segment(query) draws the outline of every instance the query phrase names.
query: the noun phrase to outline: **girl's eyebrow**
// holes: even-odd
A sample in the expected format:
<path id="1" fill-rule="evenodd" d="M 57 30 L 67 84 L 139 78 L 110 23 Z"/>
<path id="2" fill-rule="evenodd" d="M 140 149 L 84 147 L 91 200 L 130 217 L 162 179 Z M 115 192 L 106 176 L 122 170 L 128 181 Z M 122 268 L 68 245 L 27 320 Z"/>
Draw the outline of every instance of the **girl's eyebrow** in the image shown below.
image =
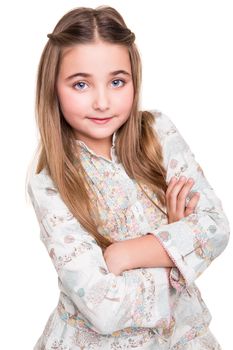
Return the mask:
<path id="1" fill-rule="evenodd" d="M 88 73 L 78 72 L 80 73 L 75 73 L 67 77 L 65 80 L 69 80 L 73 78 L 78 76 L 87 77 L 92 77 L 92 75 Z M 109 75 L 112 76 L 119 74 L 123 74 L 129 76 L 131 76 L 131 74 L 124 70 L 115 70 L 117 71 L 110 72 Z"/>

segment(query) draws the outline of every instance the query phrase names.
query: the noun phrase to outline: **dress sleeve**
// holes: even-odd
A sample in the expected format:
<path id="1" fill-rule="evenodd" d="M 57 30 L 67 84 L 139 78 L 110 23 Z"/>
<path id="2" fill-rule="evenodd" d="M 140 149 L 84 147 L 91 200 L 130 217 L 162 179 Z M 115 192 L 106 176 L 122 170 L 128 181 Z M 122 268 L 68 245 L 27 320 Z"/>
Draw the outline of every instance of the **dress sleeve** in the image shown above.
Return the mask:
<path id="1" fill-rule="evenodd" d="M 105 334 L 111 334 L 116 331 L 129 327 L 141 327 L 158 328 L 162 325 L 168 328 L 173 321 L 171 315 L 171 288 L 168 288 L 169 282 L 168 268 L 155 268 L 127 270 L 117 277 L 109 271 L 102 253 L 101 249 L 95 240 L 79 223 L 75 217 L 71 214 L 49 176 L 43 172 L 32 175 L 29 180 L 27 190 L 35 211 L 40 227 L 40 237 L 45 246 L 57 272 L 62 288 L 70 298 L 88 322 L 88 326 L 98 333 Z"/>
<path id="2" fill-rule="evenodd" d="M 156 236 L 176 266 L 170 269 L 170 282 L 174 288 L 181 290 L 187 287 L 198 278 L 214 259 L 222 253 L 228 243 L 230 231 L 229 222 L 223 210 L 222 203 L 207 180 L 201 167 L 195 159 L 195 157 L 190 148 L 174 124 L 168 116 L 159 111 L 151 111 L 156 115 L 154 127 L 162 145 L 164 160 L 164 165 L 167 172 L 166 179 L 167 185 L 173 176 L 179 177 L 183 175 L 187 178 L 192 177 L 195 181 L 193 186 L 186 201 L 186 206 L 189 201 L 193 192 L 200 192 L 199 200 L 194 212 L 178 221 L 173 223 L 163 225 L 150 233 Z"/>

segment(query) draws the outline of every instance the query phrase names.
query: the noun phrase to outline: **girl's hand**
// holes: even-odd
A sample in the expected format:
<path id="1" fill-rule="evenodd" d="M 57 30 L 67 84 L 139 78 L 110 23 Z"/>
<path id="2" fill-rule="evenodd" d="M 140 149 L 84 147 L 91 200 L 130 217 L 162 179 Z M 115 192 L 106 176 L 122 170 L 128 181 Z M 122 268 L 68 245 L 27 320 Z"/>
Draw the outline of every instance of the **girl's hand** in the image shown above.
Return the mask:
<path id="1" fill-rule="evenodd" d="M 108 268 L 110 272 L 114 273 L 115 275 L 119 275 L 124 271 L 126 270 L 128 265 L 129 255 L 127 245 L 127 241 L 117 241 L 112 244 L 105 249 L 104 254 L 103 253 Z"/>
<path id="2" fill-rule="evenodd" d="M 166 202 L 168 217 L 168 223 L 171 223 L 177 221 L 186 216 L 190 215 L 194 210 L 201 195 L 197 192 L 194 194 L 185 208 L 185 201 L 188 194 L 191 188 L 194 184 L 194 181 L 191 177 L 186 183 L 186 177 L 182 176 L 179 180 L 173 176 L 169 183 L 166 193 Z"/>

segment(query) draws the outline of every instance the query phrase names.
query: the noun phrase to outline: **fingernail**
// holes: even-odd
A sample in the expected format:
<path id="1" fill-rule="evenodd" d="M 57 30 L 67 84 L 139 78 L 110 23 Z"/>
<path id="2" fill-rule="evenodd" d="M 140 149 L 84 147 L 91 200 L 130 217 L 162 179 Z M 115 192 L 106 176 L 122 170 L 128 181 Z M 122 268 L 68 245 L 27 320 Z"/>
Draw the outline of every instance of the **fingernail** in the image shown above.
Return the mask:
<path id="1" fill-rule="evenodd" d="M 189 178 L 188 182 L 190 183 L 194 181 L 192 178 Z"/>

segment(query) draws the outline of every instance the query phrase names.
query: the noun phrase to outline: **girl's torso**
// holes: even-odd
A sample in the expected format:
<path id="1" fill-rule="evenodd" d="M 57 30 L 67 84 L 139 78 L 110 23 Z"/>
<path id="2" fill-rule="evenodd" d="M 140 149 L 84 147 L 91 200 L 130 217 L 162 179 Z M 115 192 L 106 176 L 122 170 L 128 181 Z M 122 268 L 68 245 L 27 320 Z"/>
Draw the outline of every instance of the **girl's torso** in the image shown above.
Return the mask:
<path id="1" fill-rule="evenodd" d="M 168 281 L 167 288 L 170 288 L 170 294 L 173 310 L 174 324 L 170 330 L 165 327 L 157 328 L 129 328 L 118 331 L 110 335 L 102 335 L 95 332 L 88 326 L 88 321 L 76 307 L 63 288 L 62 284 L 59 279 L 60 295 L 58 305 L 50 317 L 40 339 L 34 349 L 133 349 L 170 349 L 174 344 L 174 350 L 179 349 L 186 343 L 206 331 L 211 320 L 211 316 L 201 296 L 199 289 L 193 283 L 189 288 L 179 292 L 170 286 Z M 105 222 L 102 234 L 115 240 L 124 240 L 144 235 L 160 226 L 167 223 L 167 216 L 153 205 L 135 181 L 129 178 L 122 165 L 118 163 L 113 144 L 111 151 L 112 161 L 96 155 L 84 144 L 80 142 L 82 163 L 88 175 L 88 180 L 94 188 L 101 205 L 101 217 Z M 156 197 L 147 186 L 143 185 L 144 190 L 156 202 Z M 39 345 L 40 341 L 44 346 Z M 98 298 L 98 294 L 93 297 Z"/>

